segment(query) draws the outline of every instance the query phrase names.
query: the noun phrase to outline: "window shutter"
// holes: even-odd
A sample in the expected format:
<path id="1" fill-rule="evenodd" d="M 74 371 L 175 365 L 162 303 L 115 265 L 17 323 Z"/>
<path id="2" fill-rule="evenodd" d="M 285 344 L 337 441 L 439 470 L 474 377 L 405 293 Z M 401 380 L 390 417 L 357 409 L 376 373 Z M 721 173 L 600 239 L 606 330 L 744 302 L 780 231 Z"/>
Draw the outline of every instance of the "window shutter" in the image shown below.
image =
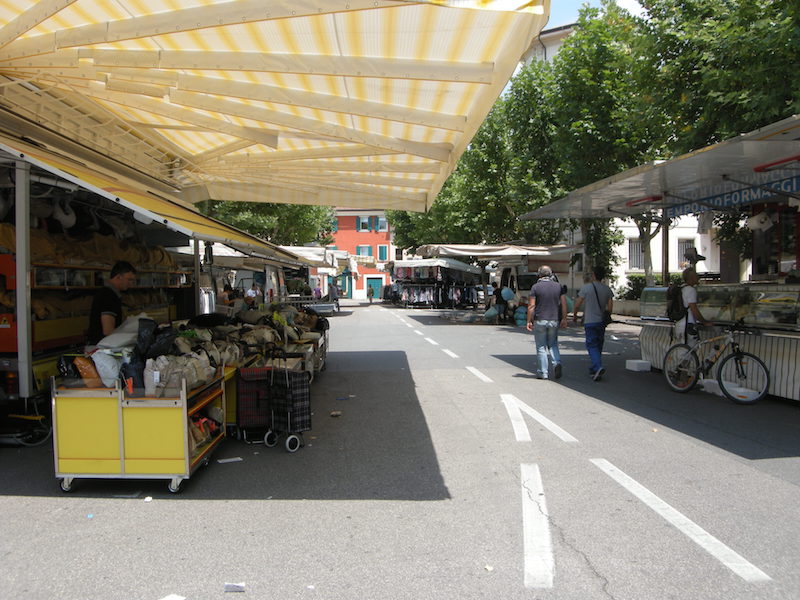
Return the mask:
<path id="1" fill-rule="evenodd" d="M 339 227 L 338 226 L 338 218 L 334 218 L 333 220 L 332 227 L 332 232 L 338 232 Z"/>
<path id="2" fill-rule="evenodd" d="M 356 231 L 361 231 L 361 217 L 357 216 L 356 219 Z"/>
<path id="3" fill-rule="evenodd" d="M 367 247 L 368 251 L 367 256 L 373 257 L 373 250 L 371 245 Z"/>

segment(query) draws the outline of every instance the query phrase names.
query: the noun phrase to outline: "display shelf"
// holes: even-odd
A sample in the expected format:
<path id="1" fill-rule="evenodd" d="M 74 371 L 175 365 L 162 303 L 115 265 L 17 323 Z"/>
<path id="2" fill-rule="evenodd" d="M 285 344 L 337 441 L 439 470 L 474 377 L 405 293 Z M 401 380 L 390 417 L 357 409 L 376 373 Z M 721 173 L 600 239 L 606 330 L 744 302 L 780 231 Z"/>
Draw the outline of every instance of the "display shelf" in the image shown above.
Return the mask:
<path id="1" fill-rule="evenodd" d="M 220 415 L 225 415 L 224 377 L 221 368 L 212 382 L 187 392 L 184 381 L 178 396 L 164 398 L 127 396 L 121 387 L 97 389 L 57 387 L 53 382 L 52 402 L 54 430 L 53 437 L 55 469 L 64 491 L 71 490 L 74 478 L 129 478 L 169 480 L 168 489 L 176 493 L 184 480 L 189 478 L 200 465 L 207 464 L 211 454 L 225 438 L 225 423 L 219 423 L 219 430 L 208 440 L 197 446 L 190 442 L 190 420 L 211 406 L 217 406 Z"/>
<path id="2" fill-rule="evenodd" d="M 791 331 L 800 331 L 800 285 L 789 284 L 744 283 L 742 284 L 715 284 L 701 285 L 697 287 L 698 300 L 697 304 L 702 315 L 708 320 L 721 323 L 729 323 L 741 320 L 745 324 L 764 329 Z M 644 320 L 666 320 L 666 287 L 645 288 L 640 301 L 641 315 Z"/>

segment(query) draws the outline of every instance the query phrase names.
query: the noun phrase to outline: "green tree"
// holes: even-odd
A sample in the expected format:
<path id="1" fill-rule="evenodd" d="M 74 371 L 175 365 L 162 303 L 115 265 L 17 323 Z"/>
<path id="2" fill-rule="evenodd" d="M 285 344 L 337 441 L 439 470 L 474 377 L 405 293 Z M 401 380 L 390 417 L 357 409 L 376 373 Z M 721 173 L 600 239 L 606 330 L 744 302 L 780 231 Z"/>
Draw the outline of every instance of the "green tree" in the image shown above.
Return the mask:
<path id="1" fill-rule="evenodd" d="M 285 204 L 217 201 L 209 201 L 200 206 L 201 212 L 260 238 L 277 245 L 300 245 L 316 241 L 322 244 L 333 243 L 331 234 L 334 216 L 334 211 L 331 207 Z"/>
<path id="2" fill-rule="evenodd" d="M 567 189 L 577 189 L 641 163 L 652 153 L 645 124 L 638 117 L 639 102 L 635 76 L 638 67 L 633 50 L 638 30 L 636 20 L 613 2 L 604 1 L 600 9 L 583 6 L 575 32 L 567 41 L 553 60 L 554 82 L 547 100 L 552 108 L 555 130 L 553 144 L 558 160 L 559 181 Z M 618 262 L 614 248 L 623 240 L 619 231 L 612 227 L 610 219 L 582 220 L 581 229 L 587 257 L 586 268 L 596 265 L 609 266 Z"/>
<path id="3" fill-rule="evenodd" d="M 645 116 L 651 124 L 661 120 L 664 126 L 659 140 L 675 155 L 698 149 L 800 112 L 800 81 L 792 76 L 800 60 L 800 4 L 781 0 L 643 0 L 650 18 L 642 24 L 644 32 L 639 49 L 640 64 L 649 66 L 638 73 L 641 96 L 652 102 L 653 111 Z M 718 228 L 717 241 L 735 248 L 743 258 L 751 255 L 752 233 L 740 223 L 745 215 L 735 212 L 716 214 L 715 224 Z"/>
<path id="4" fill-rule="evenodd" d="M 791 115 L 800 112 L 800 80 L 794 76 L 800 57 L 800 3 L 783 0 L 642 0 L 650 18 L 642 23 L 645 33 L 642 37 L 641 60 L 652 67 L 640 83 L 644 93 L 671 118 L 670 128 L 665 130 L 662 140 L 674 154 L 685 153 L 757 128 Z"/>
<path id="5" fill-rule="evenodd" d="M 546 156 L 552 127 L 546 105 L 541 99 L 548 75 L 546 65 L 524 67 L 514 79 L 506 95 L 499 99 L 476 134 L 430 210 L 424 214 L 393 211 L 389 213 L 398 247 L 412 248 L 427 243 L 494 243 L 512 242 L 538 244 L 551 244 L 558 242 L 563 227 L 560 223 L 551 221 L 519 221 L 520 216 L 553 199 L 553 156 Z"/>

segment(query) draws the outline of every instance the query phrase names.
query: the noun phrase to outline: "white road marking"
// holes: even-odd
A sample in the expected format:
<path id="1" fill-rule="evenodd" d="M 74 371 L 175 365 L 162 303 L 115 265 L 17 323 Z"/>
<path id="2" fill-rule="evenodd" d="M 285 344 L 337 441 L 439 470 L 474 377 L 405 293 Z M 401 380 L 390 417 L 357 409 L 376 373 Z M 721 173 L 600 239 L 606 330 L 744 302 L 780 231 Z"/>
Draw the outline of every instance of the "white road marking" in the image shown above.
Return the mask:
<path id="1" fill-rule="evenodd" d="M 517 441 L 531 441 L 529 432 L 520 411 L 524 412 L 534 419 L 564 442 L 571 443 L 578 443 L 577 439 L 552 421 L 511 394 L 501 394 L 501 399 L 505 405 L 512 423 Z"/>
<path id="2" fill-rule="evenodd" d="M 768 581 L 772 578 L 759 569 L 729 547 L 630 477 L 605 459 L 590 459 L 590 461 L 655 512 L 674 526 L 736 574 L 748 582 Z"/>
<path id="3" fill-rule="evenodd" d="M 423 332 L 422 332 L 418 330 L 414 329 L 414 332 L 419 335 L 424 335 Z"/>
<path id="4" fill-rule="evenodd" d="M 452 358 L 459 358 L 458 355 L 447 349 L 443 349 L 442 351 Z"/>
<path id="5" fill-rule="evenodd" d="M 540 472 L 537 464 L 521 464 L 521 485 L 524 559 L 524 584 L 526 588 L 552 588 L 554 576 L 555 567 L 549 523 L 549 519 Z"/>
<path id="6" fill-rule="evenodd" d="M 512 425 L 516 441 L 519 442 L 531 442 L 530 434 L 520 409 L 516 402 L 516 398 L 510 395 L 502 394 L 501 400 L 505 406 Z"/>
<path id="7" fill-rule="evenodd" d="M 412 327 L 414 326 L 409 323 L 405 323 L 406 326 L 410 328 L 414 328 Z"/>
<path id="8" fill-rule="evenodd" d="M 430 338 L 426 337 L 425 340 L 429 342 L 431 344 L 438 347 L 439 343 Z"/>
<path id="9" fill-rule="evenodd" d="M 467 366 L 466 369 L 483 381 L 489 383 L 494 381 L 482 373 L 477 369 L 475 367 Z"/>

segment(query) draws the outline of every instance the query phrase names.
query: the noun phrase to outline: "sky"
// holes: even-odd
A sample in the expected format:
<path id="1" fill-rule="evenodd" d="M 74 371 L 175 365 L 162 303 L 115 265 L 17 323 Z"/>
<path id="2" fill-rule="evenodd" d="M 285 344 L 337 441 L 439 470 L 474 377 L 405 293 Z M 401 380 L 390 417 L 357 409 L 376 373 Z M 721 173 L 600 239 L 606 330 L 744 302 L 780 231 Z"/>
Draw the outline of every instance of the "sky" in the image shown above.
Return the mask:
<path id="1" fill-rule="evenodd" d="M 550 9 L 550 18 L 545 29 L 549 29 L 577 22 L 580 7 L 584 4 L 588 4 L 594 7 L 599 7 L 601 3 L 600 0 L 551 0 Z M 617 0 L 617 4 L 634 14 L 641 14 L 642 9 L 636 0 Z"/>

